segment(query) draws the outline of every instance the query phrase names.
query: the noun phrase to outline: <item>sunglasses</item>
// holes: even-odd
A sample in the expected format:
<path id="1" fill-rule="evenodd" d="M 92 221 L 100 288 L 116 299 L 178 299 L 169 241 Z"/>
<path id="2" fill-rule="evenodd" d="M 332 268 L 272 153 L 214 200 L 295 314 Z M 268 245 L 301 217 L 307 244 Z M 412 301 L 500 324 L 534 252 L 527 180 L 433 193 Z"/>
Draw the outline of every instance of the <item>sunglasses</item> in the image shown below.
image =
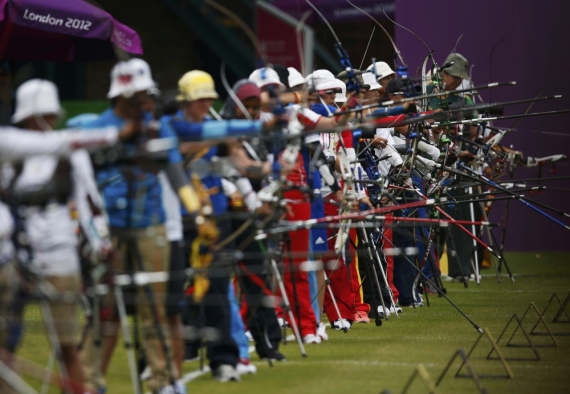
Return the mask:
<path id="1" fill-rule="evenodd" d="M 340 89 L 329 89 L 325 90 L 319 90 L 318 93 L 321 94 L 326 94 L 328 95 L 333 94 L 342 93 L 342 90 Z"/>

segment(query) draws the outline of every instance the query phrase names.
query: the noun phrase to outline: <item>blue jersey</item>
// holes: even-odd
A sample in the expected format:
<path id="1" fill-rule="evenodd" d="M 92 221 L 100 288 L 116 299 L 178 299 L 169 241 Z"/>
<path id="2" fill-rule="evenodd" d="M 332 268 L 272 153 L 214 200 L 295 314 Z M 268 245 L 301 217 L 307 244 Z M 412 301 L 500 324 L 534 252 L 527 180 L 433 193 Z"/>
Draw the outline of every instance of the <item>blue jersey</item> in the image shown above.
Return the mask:
<path id="1" fill-rule="evenodd" d="M 311 218 L 316 219 L 325 217 L 323 198 L 320 193 L 320 189 L 322 188 L 322 181 L 320 172 L 316 169 L 310 171 L 311 156 L 307 147 L 303 145 L 302 152 L 306 171 L 311 180 L 311 184 L 312 188 L 315 192 L 314 198 L 311 204 Z M 313 252 L 320 252 L 322 253 L 328 251 L 327 236 L 327 228 L 322 228 L 312 227 L 311 232 L 312 248 Z M 312 104 L 310 108 L 313 111 L 325 117 L 331 117 L 330 113 L 334 114 L 337 109 L 335 106 L 320 104 Z"/>
<path id="2" fill-rule="evenodd" d="M 106 185 L 103 190 L 103 196 L 111 227 L 128 228 L 143 228 L 158 224 L 165 223 L 165 214 L 162 198 L 162 190 L 156 172 L 147 171 L 135 166 L 124 167 L 110 166 L 97 172 L 97 183 Z M 109 108 L 96 119 L 83 125 L 83 128 L 98 128 L 110 126 L 122 127 L 126 121 L 114 113 L 113 108 Z M 169 163 L 181 163 L 182 157 L 176 145 L 169 152 L 168 159 Z M 175 138 L 176 136 L 169 127 L 165 127 L 162 121 L 158 134 L 158 138 Z M 124 143 L 127 150 L 135 151 L 136 146 L 131 143 Z M 152 118 L 150 114 L 144 114 L 144 120 L 147 124 Z"/>
<path id="3" fill-rule="evenodd" d="M 338 109 L 338 108 L 332 105 L 325 105 L 321 103 L 315 103 L 317 104 L 312 104 L 310 105 L 310 109 L 314 112 L 320 115 L 327 117 L 332 117 L 334 114 Z"/>
<path id="4" fill-rule="evenodd" d="M 203 185 L 207 189 L 217 188 L 217 192 L 209 195 L 214 213 L 215 214 L 220 214 L 226 212 L 228 207 L 228 200 L 223 191 L 222 177 L 214 173 L 210 172 L 206 175 L 199 174 Z M 183 137 L 190 133 L 191 135 L 191 128 L 174 128 L 171 120 L 174 118 L 171 116 L 164 116 L 161 120 L 163 127 L 169 128 L 171 132 L 178 136 Z M 217 155 L 217 146 L 213 146 L 206 153 L 201 155 L 197 160 L 198 161 L 202 160 L 207 162 L 211 162 L 212 158 Z M 183 119 L 184 116 L 181 110 L 174 117 L 178 120 Z M 188 214 L 182 205 L 181 209 L 183 216 Z M 212 121 L 208 117 L 205 121 Z"/>

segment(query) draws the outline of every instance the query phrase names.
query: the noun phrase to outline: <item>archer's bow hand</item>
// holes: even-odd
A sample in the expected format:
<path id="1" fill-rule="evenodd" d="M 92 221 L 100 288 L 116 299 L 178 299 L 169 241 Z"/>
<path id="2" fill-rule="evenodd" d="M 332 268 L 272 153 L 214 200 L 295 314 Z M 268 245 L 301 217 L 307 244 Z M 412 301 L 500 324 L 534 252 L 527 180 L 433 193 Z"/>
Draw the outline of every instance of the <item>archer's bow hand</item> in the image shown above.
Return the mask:
<path id="1" fill-rule="evenodd" d="M 340 110 L 341 112 L 352 109 L 356 108 L 359 104 L 358 99 L 359 101 L 359 94 L 356 92 L 348 92 L 347 95 L 347 100 L 344 106 Z M 350 118 L 352 114 L 350 112 L 342 115 L 338 115 L 334 118 L 338 126 L 345 126 Z"/>
<path id="2" fill-rule="evenodd" d="M 121 129 L 119 133 L 119 140 L 123 142 L 131 140 L 142 133 L 143 129 L 143 125 L 142 120 L 139 119 L 135 120 L 131 120 L 127 121 Z"/>
<path id="3" fill-rule="evenodd" d="M 386 148 L 386 146 L 388 142 L 388 140 L 384 138 L 379 136 L 375 136 L 373 140 L 371 141 L 371 145 L 375 147 L 379 147 Z"/>
<path id="4" fill-rule="evenodd" d="M 360 205 L 361 204 L 364 204 L 368 206 L 370 209 L 374 209 L 374 206 L 371 201 L 369 197 L 367 196 L 364 197 L 359 200 Z"/>
<path id="5" fill-rule="evenodd" d="M 468 163 L 472 162 L 476 157 L 474 154 L 468 151 L 461 151 L 458 156 L 463 162 Z"/>

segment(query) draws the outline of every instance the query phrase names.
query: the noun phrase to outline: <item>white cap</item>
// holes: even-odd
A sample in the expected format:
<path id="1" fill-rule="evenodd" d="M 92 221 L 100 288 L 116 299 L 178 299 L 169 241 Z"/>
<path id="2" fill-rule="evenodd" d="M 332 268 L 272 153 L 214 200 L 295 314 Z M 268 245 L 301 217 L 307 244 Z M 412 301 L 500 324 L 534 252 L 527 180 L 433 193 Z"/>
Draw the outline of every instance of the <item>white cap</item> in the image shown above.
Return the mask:
<path id="1" fill-rule="evenodd" d="M 59 100 L 57 87 L 51 81 L 40 79 L 31 79 L 20 85 L 16 92 L 16 107 L 14 115 L 11 118 L 12 123 L 16 124 L 34 115 L 47 115 L 51 114 L 60 116 L 62 112 Z"/>
<path id="2" fill-rule="evenodd" d="M 339 89 L 342 89 L 343 82 L 338 79 L 328 70 L 320 69 L 322 70 L 317 70 L 305 78 L 306 83 L 308 84 L 310 88 L 314 88 L 316 90 Z"/>
<path id="3" fill-rule="evenodd" d="M 391 68 L 386 62 L 376 62 L 374 65 L 375 66 L 376 70 L 376 74 L 378 79 L 379 80 L 387 76 L 395 73 Z M 366 69 L 368 70 L 372 70 L 373 66 L 373 65 L 371 65 Z"/>
<path id="4" fill-rule="evenodd" d="M 107 95 L 107 98 L 111 99 L 121 95 L 128 98 L 140 91 L 146 91 L 157 86 L 153 80 L 150 68 L 147 62 L 141 59 L 134 58 L 127 61 L 121 61 L 114 66 L 111 72 L 111 84 L 110 89 Z"/>
<path id="5" fill-rule="evenodd" d="M 374 74 L 370 72 L 366 72 L 362 74 L 364 84 L 370 85 L 369 90 L 376 90 L 381 88 L 382 86 L 378 83 Z"/>
<path id="6" fill-rule="evenodd" d="M 304 84 L 306 83 L 305 79 L 299 71 L 293 67 L 288 67 L 289 75 L 288 77 L 289 87 L 292 88 L 299 85 Z"/>
<path id="7" fill-rule="evenodd" d="M 347 101 L 346 94 L 346 85 L 344 82 L 340 81 L 342 84 L 342 88 L 341 86 L 342 92 L 340 93 L 336 93 L 335 98 L 335 102 L 339 103 L 343 103 Z"/>
<path id="8" fill-rule="evenodd" d="M 282 87 L 286 86 L 280 81 L 279 76 L 275 70 L 271 68 L 261 68 L 256 70 L 252 72 L 248 79 L 252 82 L 256 84 L 260 88 L 269 85 L 274 84 L 278 85 Z"/>

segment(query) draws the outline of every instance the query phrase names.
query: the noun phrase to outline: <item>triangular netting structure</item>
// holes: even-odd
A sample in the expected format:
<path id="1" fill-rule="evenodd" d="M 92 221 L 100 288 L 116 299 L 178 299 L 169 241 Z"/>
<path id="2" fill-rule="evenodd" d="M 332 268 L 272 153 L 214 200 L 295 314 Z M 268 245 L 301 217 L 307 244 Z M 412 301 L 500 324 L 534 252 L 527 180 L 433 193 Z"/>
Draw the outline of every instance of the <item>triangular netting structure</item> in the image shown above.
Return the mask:
<path id="1" fill-rule="evenodd" d="M 567 309 L 568 305 L 570 302 L 570 292 L 563 302 L 561 302 L 557 294 L 553 293 L 546 306 L 540 314 L 541 318 L 536 323 L 533 327 L 530 332 L 531 335 L 539 335 L 562 336 L 570 336 L 570 330 L 564 331 L 558 331 L 551 326 L 552 330 L 547 327 L 546 331 L 536 331 L 541 321 L 546 325 L 545 321 L 549 319 L 547 315 L 549 311 L 550 306 L 554 304 L 554 300 L 558 304 L 558 308 L 550 322 L 552 324 L 570 324 L 570 314 Z"/>
<path id="2" fill-rule="evenodd" d="M 472 364 L 469 359 L 469 358 L 463 349 L 458 349 L 453 355 L 439 377 L 436 383 L 436 387 L 439 388 L 445 376 L 452 365 L 457 358 L 459 358 L 462 364 L 461 365 L 460 370 L 465 367 L 468 373 L 467 377 L 471 378 L 478 392 L 483 394 L 487 394 L 487 391 L 484 386 L 480 378 Z"/>
<path id="3" fill-rule="evenodd" d="M 535 360 L 537 361 L 541 359 L 540 355 L 538 351 L 532 342 L 528 333 L 522 325 L 521 319 L 515 314 L 513 314 L 502 331 L 496 342 L 497 346 L 501 340 L 507 331 L 507 330 L 513 321 L 516 322 L 516 326 L 506 346 L 509 347 L 529 347 L 532 351 L 535 357 L 508 357 L 504 356 L 502 359 L 512 361 L 522 361 Z M 509 345 L 509 344 L 519 329 L 526 341 L 525 346 L 519 346 Z M 487 359 L 498 360 L 500 357 L 491 355 L 496 352 L 493 347 L 487 356 Z"/>
<path id="4" fill-rule="evenodd" d="M 486 338 L 488 343 L 491 345 L 493 351 L 497 354 L 497 358 L 500 362 L 504 370 L 504 374 L 478 374 L 479 378 L 483 379 L 486 378 L 504 378 L 508 379 L 513 378 L 513 374 L 501 351 L 490 333 L 488 329 L 484 328 L 482 332 L 478 337 L 466 356 L 468 357 L 473 365 L 474 361 L 474 352 L 477 347 L 483 338 Z M 471 375 L 467 373 L 461 373 L 465 366 L 465 363 L 462 363 L 460 367 L 456 372 L 455 377 L 471 377 Z"/>
<path id="5" fill-rule="evenodd" d="M 542 326 L 546 330 L 546 334 L 551 338 L 547 343 L 539 343 L 538 338 L 533 342 L 534 347 L 557 347 L 558 343 L 547 325 L 542 315 L 536 306 L 532 301 L 521 319 L 520 328 L 524 323 L 526 318 L 528 320 L 527 315 L 530 319 L 530 314 L 535 314 L 538 318 L 538 320 L 530 332 L 539 326 Z M 529 347 L 529 345 L 525 343 L 522 344 L 513 342 L 513 338 L 516 333 L 516 329 L 506 346 L 515 347 Z"/>
<path id="6" fill-rule="evenodd" d="M 416 368 L 410 377 L 403 389 L 401 394 L 406 394 L 416 379 L 417 377 L 423 384 L 423 385 L 429 394 L 440 394 L 435 384 L 432 380 L 425 366 L 420 364 Z"/>

